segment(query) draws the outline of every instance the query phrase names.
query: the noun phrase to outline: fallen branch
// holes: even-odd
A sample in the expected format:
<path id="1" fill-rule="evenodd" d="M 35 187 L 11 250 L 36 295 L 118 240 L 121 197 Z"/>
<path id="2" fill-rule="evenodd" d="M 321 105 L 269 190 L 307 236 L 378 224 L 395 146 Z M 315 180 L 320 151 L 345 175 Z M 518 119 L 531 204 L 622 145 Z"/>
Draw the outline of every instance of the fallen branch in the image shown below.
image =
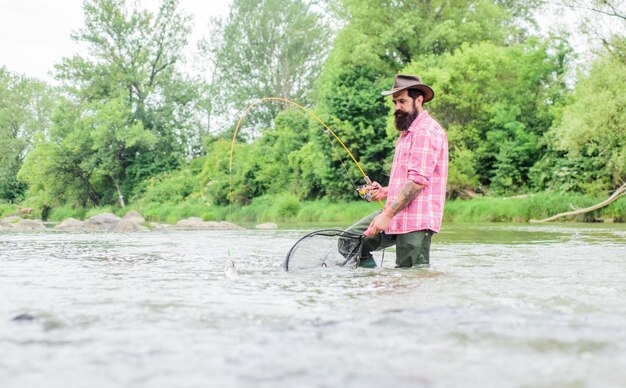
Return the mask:
<path id="1" fill-rule="evenodd" d="M 590 207 L 562 213 L 540 220 L 531 220 L 528 222 L 536 223 L 549 222 L 561 217 L 576 215 L 585 213 L 593 211 L 608 205 L 616 200 L 620 197 L 626 194 L 626 184 L 623 184 L 607 199 L 597 204 Z"/>
<path id="2" fill-rule="evenodd" d="M 577 211 L 581 209 L 582 208 L 577 207 L 570 203 L 569 206 L 572 210 Z"/>

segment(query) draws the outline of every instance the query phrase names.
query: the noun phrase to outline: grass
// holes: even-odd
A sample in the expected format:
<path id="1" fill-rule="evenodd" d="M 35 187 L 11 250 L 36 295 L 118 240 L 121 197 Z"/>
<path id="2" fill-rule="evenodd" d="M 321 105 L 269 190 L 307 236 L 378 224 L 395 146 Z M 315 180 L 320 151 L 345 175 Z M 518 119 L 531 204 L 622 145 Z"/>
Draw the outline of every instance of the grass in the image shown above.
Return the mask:
<path id="1" fill-rule="evenodd" d="M 86 218 L 87 209 L 83 208 L 77 208 L 69 204 L 67 204 L 60 207 L 52 208 L 48 215 L 48 220 L 53 221 L 62 221 L 68 218 L 73 218 L 81 220 Z"/>
<path id="2" fill-rule="evenodd" d="M 446 202 L 444 220 L 448 222 L 526 222 L 532 219 L 538 220 L 578 208 L 584 208 L 594 205 L 606 198 L 594 198 L 578 194 L 562 193 L 552 193 L 544 192 L 522 197 L 499 198 L 493 197 L 482 197 L 469 200 L 459 200 Z M 591 222 L 603 219 L 610 219 L 614 221 L 626 221 L 626 199 L 622 198 L 609 206 L 595 211 L 561 219 L 563 221 Z"/>
<path id="3" fill-rule="evenodd" d="M 0 218 L 2 218 L 17 214 L 18 210 L 18 208 L 16 205 L 8 203 L 0 202 Z"/>
<path id="4" fill-rule="evenodd" d="M 108 206 L 85 209 L 66 205 L 50 209 L 48 220 L 59 221 L 71 217 L 79 219 L 85 219 L 100 213 L 111 212 L 121 217 L 132 209 L 142 214 L 148 221 L 173 224 L 182 219 L 190 217 L 199 217 L 206 221 L 217 221 L 226 220 L 237 223 L 250 223 L 271 222 L 295 224 L 314 223 L 338 223 L 349 224 L 380 208 L 379 203 L 368 203 L 363 201 L 333 202 L 325 199 L 312 201 L 301 202 L 294 196 L 287 193 L 278 195 L 257 197 L 247 206 L 219 206 L 209 205 L 200 198 L 191 198 L 176 202 L 148 203 L 136 203 L 124 209 L 113 206 Z M 527 222 L 531 219 L 541 219 L 577 208 L 587 207 L 606 199 L 586 196 L 578 194 L 544 192 L 521 197 L 479 197 L 469 200 L 455 200 L 446 202 L 444 222 Z M 606 207 L 593 212 L 561 219 L 559 221 L 591 222 L 601 220 L 619 222 L 626 222 L 626 196 Z M 0 203 L 0 218 L 17 213 L 18 207 L 12 204 Z"/>
<path id="5" fill-rule="evenodd" d="M 379 207 L 363 202 L 345 202 L 333 203 L 327 200 L 321 200 L 301 202 L 293 195 L 278 195 L 276 196 L 265 196 L 254 199 L 249 205 L 241 207 L 232 207 L 227 214 L 229 220 L 233 221 L 256 222 L 290 222 L 294 223 L 315 222 L 348 222 L 357 219 Z"/>

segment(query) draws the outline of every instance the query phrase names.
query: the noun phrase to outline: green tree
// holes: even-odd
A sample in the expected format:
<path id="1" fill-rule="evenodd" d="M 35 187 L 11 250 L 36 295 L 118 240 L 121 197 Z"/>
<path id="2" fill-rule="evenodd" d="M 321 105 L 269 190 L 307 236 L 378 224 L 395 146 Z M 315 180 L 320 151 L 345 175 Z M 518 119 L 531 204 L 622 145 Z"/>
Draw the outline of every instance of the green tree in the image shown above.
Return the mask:
<path id="1" fill-rule="evenodd" d="M 57 67 L 57 76 L 71 95 L 88 102 L 118 97 L 120 89 L 124 92 L 134 120 L 141 122 L 144 128 L 153 132 L 157 138 L 157 144 L 151 155 L 145 155 L 136 161 L 139 165 L 133 169 L 136 181 L 158 172 L 176 167 L 188 155 L 197 155 L 201 150 L 202 126 L 198 119 L 194 104 L 199 95 L 191 80 L 186 79 L 179 70 L 183 49 L 186 45 L 190 31 L 190 17 L 182 14 L 177 10 L 178 0 L 163 0 L 158 12 L 154 13 L 131 7 L 126 0 L 86 0 L 84 4 L 85 26 L 72 38 L 88 47 L 90 55 L 86 57 L 77 55 L 66 59 Z"/>
<path id="2" fill-rule="evenodd" d="M 216 137 L 207 141 L 207 155 L 199 178 L 204 182 L 203 194 L 208 198 L 210 203 L 225 205 L 232 203 L 241 205 L 248 204 L 252 198 L 261 194 L 255 175 L 258 171 L 258 165 L 255 159 L 255 145 L 246 143 L 236 143 L 234 149 L 232 171 L 229 167 L 229 156 L 232 143 L 226 139 Z"/>
<path id="3" fill-rule="evenodd" d="M 371 179 L 380 180 L 389 172 L 390 162 L 383 162 L 391 155 L 394 146 L 393 137 L 385 132 L 388 110 L 380 93 L 388 87 L 376 71 L 366 66 L 346 67 L 345 71 L 340 72 L 334 82 L 330 84 L 326 98 L 319 109 L 327 111 L 330 116 L 333 128 L 355 156 Z M 363 185 L 362 176 L 352 163 L 342 163 L 336 155 L 335 148 L 329 147 L 326 139 L 318 136 L 321 142 L 321 149 L 325 150 L 326 158 L 334 161 L 330 167 L 337 182 L 346 181 L 346 172 L 344 166 L 349 165 L 349 176 L 354 177 Z M 341 191 L 345 192 L 346 185 L 342 185 L 333 190 L 334 195 L 340 195 Z"/>
<path id="4" fill-rule="evenodd" d="M 303 0 L 235 0 L 231 6 L 230 14 L 224 22 L 217 25 L 213 41 L 206 42 L 203 48 L 204 55 L 214 61 L 215 72 L 210 90 L 215 94 L 211 98 L 214 112 L 216 104 L 231 123 L 233 112 L 240 112 L 254 100 L 265 97 L 283 97 L 304 104 L 308 101 L 313 88 L 313 84 L 321 70 L 322 62 L 325 58 L 330 37 L 330 31 L 320 16 L 309 3 Z M 250 112 L 246 126 L 258 129 L 271 127 L 272 123 L 278 112 L 287 107 L 279 104 L 265 104 Z"/>
<path id="5" fill-rule="evenodd" d="M 339 134 L 359 157 L 366 172 L 374 179 L 384 182 L 388 174 L 396 131 L 386 131 L 388 106 L 380 95 L 381 91 L 389 88 L 395 74 L 405 69 L 414 70 L 415 66 L 407 68 L 410 64 L 433 63 L 433 58 L 449 55 L 466 43 L 491 42 L 495 47 L 526 39 L 526 32 L 518 26 L 519 19 L 528 20 L 531 8 L 538 2 L 436 1 L 337 0 L 332 2 L 335 13 L 345 26 L 339 32 L 332 51 L 318 83 L 318 109 L 335 117 L 350 125 L 337 124 L 347 132 Z M 428 82 L 432 82 L 421 67 L 419 74 Z"/>
<path id="6" fill-rule="evenodd" d="M 421 1 L 411 0 L 388 1 L 384 0 L 335 0 L 333 8 L 338 18 L 346 24 L 338 36 L 333 53 L 333 60 L 340 63 L 366 64 L 382 73 L 392 73 L 404 67 L 422 55 L 450 53 L 464 43 L 487 41 L 498 44 L 524 39 L 526 34 L 517 22 L 521 19 L 526 20 L 530 19 L 530 11 L 541 1 L 511 2 L 440 0 Z"/>
<path id="7" fill-rule="evenodd" d="M 83 160 L 88 160 L 92 152 L 90 138 L 79 126 L 81 111 L 73 104 L 66 100 L 60 103 L 58 108 L 53 117 L 53 124 L 48 134 L 40 134 L 35 140 L 35 146 L 27 155 L 18 175 L 19 180 L 28 184 L 28 197 L 30 203 L 42 207 L 59 205 L 69 201 L 84 206 L 89 202 L 93 204 L 100 204 L 102 195 L 94 185 L 91 178 L 94 171 L 85 169 L 82 164 Z"/>
<path id="8" fill-rule="evenodd" d="M 531 38 L 526 44 L 499 46 L 486 42 L 474 45 L 466 44 L 454 52 L 414 63 L 403 70 L 409 73 L 421 74 L 438 93 L 429 108 L 447 130 L 450 148 L 450 187 L 467 191 L 488 187 L 496 193 L 508 193 L 528 189 L 528 171 L 545 150 L 540 147 L 540 139 L 553 123 L 552 107 L 563 99 L 566 90 L 563 78 L 570 49 L 561 41 L 543 42 Z M 461 182 L 475 182 L 470 174 L 475 174 L 481 187 L 462 187 Z"/>
<path id="9" fill-rule="evenodd" d="M 177 12 L 178 0 L 164 0 L 156 14 L 128 6 L 126 0 L 88 0 L 84 2 L 85 26 L 73 38 L 87 46 L 89 55 L 66 58 L 57 68 L 57 76 L 67 97 L 54 120 L 54 133 L 40 139 L 26 169 L 21 177 L 31 185 L 32 193 L 50 201 L 74 200 L 80 203 L 109 204 L 117 201 L 123 206 L 122 196 L 131 197 L 142 181 L 163 171 L 174 169 L 189 157 L 200 154 L 202 133 L 194 103 L 199 95 L 193 83 L 183 77 L 178 68 L 190 29 L 188 17 Z M 61 183 L 69 186 L 68 191 L 58 187 Z M 56 182 L 50 182 L 51 177 L 62 177 Z M 39 166 L 46 174 L 35 171 Z"/>
<path id="10" fill-rule="evenodd" d="M 298 192 L 299 181 L 295 176 L 295 172 L 289 160 L 290 155 L 304 146 L 308 139 L 309 118 L 302 112 L 292 108 L 278 114 L 275 121 L 275 127 L 264 131 L 263 135 L 257 141 L 254 158 L 259 162 L 259 169 L 255 177 L 256 185 L 264 192 L 275 193 L 286 192 Z"/>
<path id="11" fill-rule="evenodd" d="M 626 181 L 626 99 L 623 88 L 626 83 L 626 64 L 611 54 L 599 57 L 592 65 L 589 74 L 580 79 L 569 103 L 563 107 L 562 117 L 549 134 L 556 155 L 562 155 L 562 159 L 552 157 L 553 163 L 544 162 L 544 167 L 548 167 L 556 187 L 567 184 L 571 189 L 591 193 L 604 192 L 617 187 Z"/>
<path id="12" fill-rule="evenodd" d="M 3 67 L 0 70 L 0 200 L 14 201 L 22 199 L 26 189 L 26 184 L 17 180 L 18 172 L 28 151 L 32 148 L 34 139 L 37 134 L 46 133 L 50 126 L 50 119 L 55 102 L 55 95 L 51 88 L 42 82 L 13 74 Z"/>
<path id="13" fill-rule="evenodd" d="M 117 99 L 111 99 L 103 104 L 98 103 L 94 109 L 89 109 L 83 124 L 79 126 L 87 130 L 92 140 L 91 148 L 93 152 L 88 160 L 83 160 L 82 164 L 94 172 L 95 177 L 106 180 L 114 188 L 121 206 L 125 207 L 124 194 L 123 196 L 121 186 L 126 177 L 126 169 L 133 161 L 137 153 L 141 151 L 149 151 L 156 141 L 155 136 L 151 132 L 144 129 L 142 123 L 131 119 L 130 110 L 125 104 L 126 100 L 122 97 Z"/>
<path id="14" fill-rule="evenodd" d="M 116 197 L 121 206 L 125 206 L 122 184 L 126 177 L 126 170 L 138 151 L 148 151 L 155 142 L 154 135 L 142 127 L 141 123 L 133 120 L 130 108 L 126 106 L 126 98 L 120 97 L 102 102 L 94 102 L 86 106 L 80 104 L 69 107 L 69 102 L 64 105 L 64 109 L 57 114 L 50 136 L 29 154 L 20 173 L 20 178 L 31 184 L 31 190 L 41 193 L 45 204 L 52 205 L 60 199 L 71 200 L 83 205 L 90 201 L 93 205 L 113 202 Z"/>

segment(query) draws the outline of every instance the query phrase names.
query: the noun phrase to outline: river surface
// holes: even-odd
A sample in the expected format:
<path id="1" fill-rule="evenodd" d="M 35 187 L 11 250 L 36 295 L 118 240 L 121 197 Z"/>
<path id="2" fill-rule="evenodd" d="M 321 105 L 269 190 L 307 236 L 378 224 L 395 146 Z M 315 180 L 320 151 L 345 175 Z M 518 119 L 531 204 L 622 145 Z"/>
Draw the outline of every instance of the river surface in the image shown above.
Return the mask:
<path id="1" fill-rule="evenodd" d="M 126 234 L 68 233 L 0 233 L 0 387 L 359 387 L 626 387 L 626 226 L 622 224 L 513 224 L 448 224 L 433 240 L 430 269 L 394 270 L 394 251 L 386 251 L 383 269 L 324 268 L 296 273 L 282 271 L 280 264 L 292 244 L 309 230 L 159 231 Z M 239 273 L 236 278 L 227 277 L 223 268 L 230 257 Z M 22 313 L 33 319 L 13 319 Z"/>

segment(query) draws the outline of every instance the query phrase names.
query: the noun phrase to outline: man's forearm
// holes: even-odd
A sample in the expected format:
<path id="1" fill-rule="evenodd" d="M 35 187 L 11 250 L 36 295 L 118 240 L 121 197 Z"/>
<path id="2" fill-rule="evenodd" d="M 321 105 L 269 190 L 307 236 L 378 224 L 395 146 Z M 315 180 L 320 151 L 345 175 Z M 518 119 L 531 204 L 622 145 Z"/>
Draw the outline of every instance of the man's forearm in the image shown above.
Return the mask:
<path id="1" fill-rule="evenodd" d="M 423 188 L 424 186 L 418 184 L 410 180 L 407 180 L 401 189 L 397 197 L 390 206 L 386 208 L 384 212 L 388 214 L 391 218 L 394 216 L 407 206 L 417 195 Z"/>

